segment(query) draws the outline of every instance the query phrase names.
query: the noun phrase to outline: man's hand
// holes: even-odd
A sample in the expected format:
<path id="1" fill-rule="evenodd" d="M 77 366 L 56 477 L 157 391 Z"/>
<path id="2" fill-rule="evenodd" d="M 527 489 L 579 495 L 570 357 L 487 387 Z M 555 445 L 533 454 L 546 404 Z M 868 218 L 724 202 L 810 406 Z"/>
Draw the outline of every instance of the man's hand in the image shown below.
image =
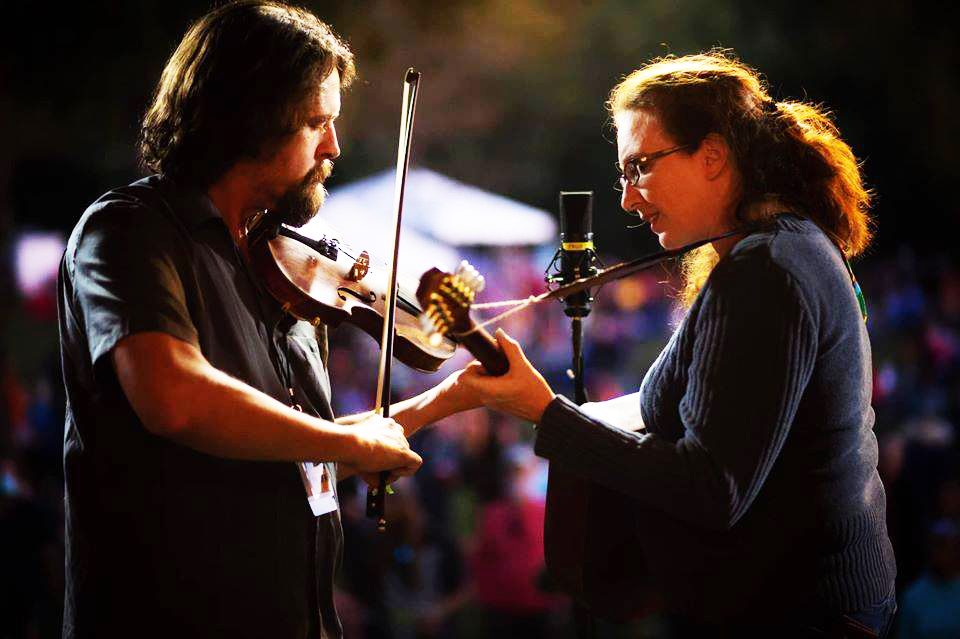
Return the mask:
<path id="1" fill-rule="evenodd" d="M 402 427 L 392 419 L 371 413 L 353 424 L 350 428 L 355 440 L 355 452 L 342 461 L 360 474 L 390 471 L 392 476 L 406 476 L 414 474 L 422 463 L 421 457 L 410 449 Z"/>
<path id="2" fill-rule="evenodd" d="M 346 426 L 320 419 L 295 410 L 213 367 L 196 346 L 163 333 L 138 333 L 123 339 L 112 352 L 117 377 L 132 407 L 150 432 L 208 454 L 229 458 L 277 461 L 317 460 L 343 462 L 362 472 L 391 471 L 397 474 L 413 474 L 423 461 L 410 449 L 401 427 L 392 420 L 369 414 Z"/>

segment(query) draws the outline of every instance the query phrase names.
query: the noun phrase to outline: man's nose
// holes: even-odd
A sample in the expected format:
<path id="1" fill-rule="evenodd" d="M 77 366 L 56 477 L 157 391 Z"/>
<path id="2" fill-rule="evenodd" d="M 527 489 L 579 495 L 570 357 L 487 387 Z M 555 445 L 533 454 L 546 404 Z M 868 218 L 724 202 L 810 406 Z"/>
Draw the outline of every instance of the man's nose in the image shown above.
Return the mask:
<path id="1" fill-rule="evenodd" d="M 316 152 L 316 159 L 320 160 L 324 159 L 328 159 L 332 160 L 338 158 L 341 152 L 335 125 L 331 122 L 325 133 L 319 143 Z"/>

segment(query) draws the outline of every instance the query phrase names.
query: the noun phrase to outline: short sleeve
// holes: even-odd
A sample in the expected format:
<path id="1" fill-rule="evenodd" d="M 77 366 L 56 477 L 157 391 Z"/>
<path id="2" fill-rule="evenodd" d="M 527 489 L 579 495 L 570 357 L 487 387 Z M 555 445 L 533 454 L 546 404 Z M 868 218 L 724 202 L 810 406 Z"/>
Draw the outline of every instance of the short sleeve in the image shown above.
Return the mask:
<path id="1" fill-rule="evenodd" d="M 109 201 L 95 203 L 87 212 L 68 249 L 66 258 L 72 262 L 73 302 L 82 320 L 91 360 L 94 365 L 122 339 L 135 333 L 159 331 L 193 344 L 198 344 L 198 334 L 189 313 L 182 277 L 186 266 L 184 241 L 168 218 L 136 201 Z"/>

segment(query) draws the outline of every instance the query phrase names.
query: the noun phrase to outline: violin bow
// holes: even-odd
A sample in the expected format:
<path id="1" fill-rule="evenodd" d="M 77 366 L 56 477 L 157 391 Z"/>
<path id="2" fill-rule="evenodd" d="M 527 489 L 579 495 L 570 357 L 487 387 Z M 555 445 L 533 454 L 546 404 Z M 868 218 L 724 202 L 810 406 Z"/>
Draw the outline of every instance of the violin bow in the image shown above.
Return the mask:
<path id="1" fill-rule="evenodd" d="M 391 265 L 388 282 L 380 355 L 378 378 L 376 412 L 383 417 L 389 417 L 391 401 L 390 378 L 393 350 L 398 292 L 397 275 L 403 203 L 406 179 L 408 171 L 416 103 L 420 77 L 420 73 L 411 67 L 407 70 L 404 79 L 395 186 L 395 229 Z M 379 482 L 377 488 L 368 489 L 366 510 L 367 516 L 376 518 L 378 532 L 386 531 L 386 513 L 385 506 L 388 472 L 383 470 L 379 475 Z"/>

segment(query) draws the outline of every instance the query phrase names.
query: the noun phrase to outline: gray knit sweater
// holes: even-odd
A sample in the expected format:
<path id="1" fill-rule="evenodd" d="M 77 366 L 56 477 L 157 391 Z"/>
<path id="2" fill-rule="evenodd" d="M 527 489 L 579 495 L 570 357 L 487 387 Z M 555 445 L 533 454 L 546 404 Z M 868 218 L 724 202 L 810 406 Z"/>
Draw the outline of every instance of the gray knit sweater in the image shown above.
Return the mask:
<path id="1" fill-rule="evenodd" d="M 766 618 L 792 619 L 859 610 L 879 602 L 892 591 L 896 567 L 885 524 L 885 495 L 876 470 L 877 444 L 872 429 L 870 344 L 850 280 L 838 250 L 812 222 L 784 214 L 769 228 L 746 237 L 719 263 L 683 321 L 642 381 L 640 396 L 646 434 L 626 432 L 585 416 L 572 402 L 560 397 L 549 405 L 537 429 L 536 452 L 550 462 L 629 496 L 635 503 L 637 540 L 645 549 L 650 572 L 674 608 L 698 619 L 720 622 Z"/>

